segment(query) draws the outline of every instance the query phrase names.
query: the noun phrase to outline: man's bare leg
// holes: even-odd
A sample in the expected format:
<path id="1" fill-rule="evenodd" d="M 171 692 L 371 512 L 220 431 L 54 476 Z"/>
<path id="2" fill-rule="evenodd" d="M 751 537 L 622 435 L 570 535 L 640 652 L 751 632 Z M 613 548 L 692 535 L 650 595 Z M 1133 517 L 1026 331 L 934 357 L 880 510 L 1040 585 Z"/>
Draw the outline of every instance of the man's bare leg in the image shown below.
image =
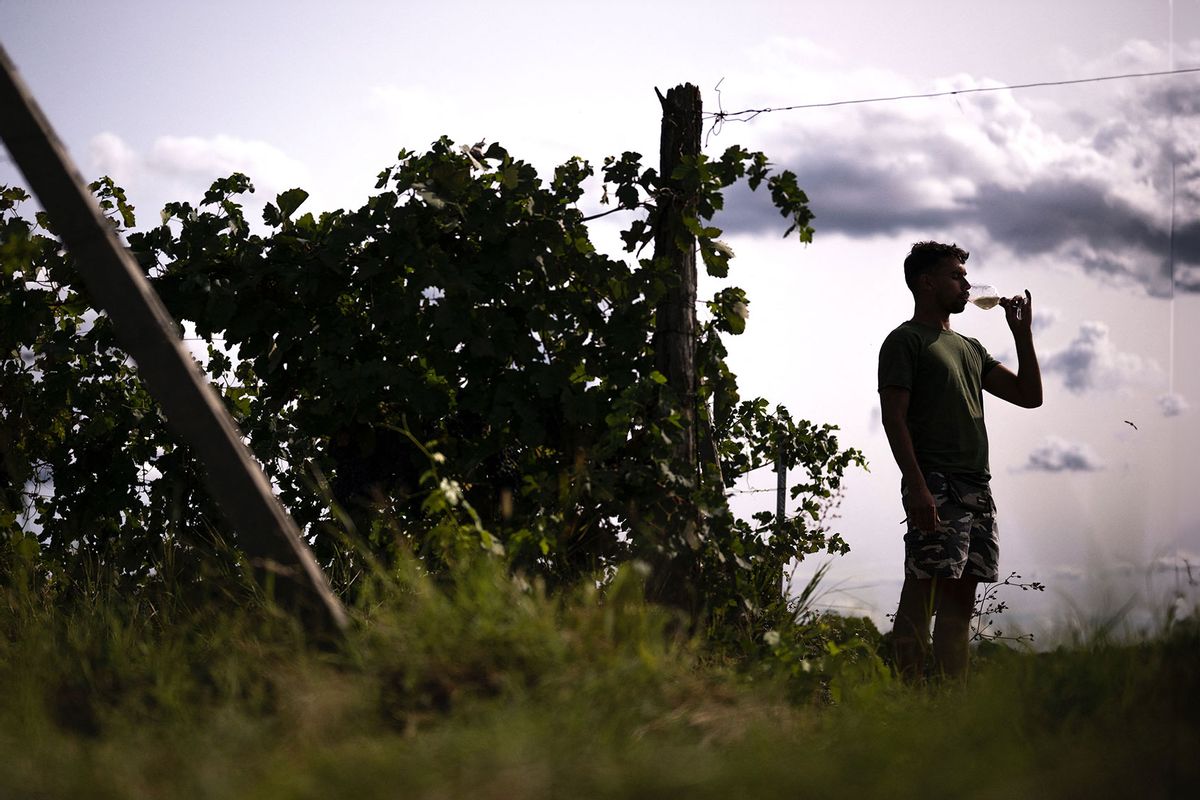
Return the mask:
<path id="1" fill-rule="evenodd" d="M 965 676 L 968 669 L 970 629 L 974 609 L 977 580 L 966 576 L 958 579 L 944 579 L 939 582 L 939 595 L 936 599 L 936 620 L 933 633 L 933 651 L 938 671 L 946 677 L 960 678 Z"/>
<path id="2" fill-rule="evenodd" d="M 919 682 L 923 677 L 925 658 L 929 651 L 930 631 L 930 620 L 934 610 L 935 579 L 921 579 L 906 576 L 902 589 L 893 629 L 893 639 L 897 669 L 902 679 L 909 683 Z"/>

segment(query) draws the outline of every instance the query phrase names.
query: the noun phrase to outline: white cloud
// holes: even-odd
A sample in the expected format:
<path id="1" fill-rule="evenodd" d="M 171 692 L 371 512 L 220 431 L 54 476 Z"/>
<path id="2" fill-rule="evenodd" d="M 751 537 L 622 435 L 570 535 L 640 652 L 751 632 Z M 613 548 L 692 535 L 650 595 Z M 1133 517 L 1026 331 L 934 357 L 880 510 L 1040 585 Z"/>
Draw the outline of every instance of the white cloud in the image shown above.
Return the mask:
<path id="1" fill-rule="evenodd" d="M 1151 563 L 1151 569 L 1158 572 L 1171 572 L 1182 571 L 1186 573 L 1188 581 L 1193 583 L 1200 582 L 1200 556 L 1193 552 L 1185 550 L 1177 550 L 1176 552 L 1158 557 Z"/>
<path id="2" fill-rule="evenodd" d="M 136 167 L 138 160 L 137 154 L 118 136 L 110 132 L 104 132 L 94 137 L 89 144 L 89 153 L 91 161 L 98 173 L 111 176 L 118 180 L 132 172 Z"/>
<path id="3" fill-rule="evenodd" d="M 1081 567 L 1073 565 L 1062 565 L 1055 568 L 1051 573 L 1051 580 L 1055 582 L 1064 581 L 1076 581 L 1081 580 L 1089 573 Z"/>
<path id="4" fill-rule="evenodd" d="M 1025 471 L 1058 472 L 1090 472 L 1104 469 L 1104 465 L 1100 458 L 1086 444 L 1069 442 L 1057 436 L 1050 436 L 1030 453 L 1026 462 L 1021 469 Z"/>
<path id="5" fill-rule="evenodd" d="M 162 136 L 153 141 L 145 153 L 139 152 L 115 133 L 104 132 L 92 138 L 89 144 L 90 166 L 95 174 L 107 174 L 126 189 L 130 197 L 139 207 L 145 205 L 145 198 L 152 198 L 153 204 L 169 201 L 197 202 L 214 180 L 238 171 L 249 176 L 257 192 L 257 202 L 251 197 L 242 198 L 247 205 L 260 207 L 277 193 L 295 187 L 305 187 L 312 178 L 307 167 L 278 148 L 263 141 L 243 139 L 223 134 L 208 138 L 191 136 Z"/>
<path id="6" fill-rule="evenodd" d="M 1043 364 L 1043 372 L 1061 374 L 1068 390 L 1078 394 L 1090 391 L 1119 390 L 1134 385 L 1151 383 L 1161 378 L 1161 369 L 1155 361 L 1119 351 L 1110 338 L 1108 327 L 1103 322 L 1089 321 L 1082 324 L 1076 337 L 1065 348 L 1046 357 Z"/>
<path id="7" fill-rule="evenodd" d="M 1169 393 L 1158 396 L 1157 401 L 1162 412 L 1165 417 L 1174 417 L 1182 414 L 1189 410 L 1190 405 L 1184 397 L 1177 393 Z"/>
<path id="8" fill-rule="evenodd" d="M 146 166 L 152 171 L 167 175 L 194 176 L 206 181 L 226 176 L 235 171 L 245 173 L 258 185 L 275 190 L 281 190 L 305 184 L 309 176 L 307 167 L 266 142 L 236 138 L 222 134 L 211 138 L 163 136 L 155 140 L 145 161 Z"/>

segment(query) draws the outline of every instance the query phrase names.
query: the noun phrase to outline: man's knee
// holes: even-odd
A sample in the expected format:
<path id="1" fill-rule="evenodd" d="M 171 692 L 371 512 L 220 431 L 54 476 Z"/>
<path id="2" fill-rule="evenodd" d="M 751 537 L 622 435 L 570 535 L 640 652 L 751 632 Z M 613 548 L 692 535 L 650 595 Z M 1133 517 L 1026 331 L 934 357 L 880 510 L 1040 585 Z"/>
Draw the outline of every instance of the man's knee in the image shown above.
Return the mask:
<path id="1" fill-rule="evenodd" d="M 975 606 L 975 590 L 978 583 L 973 579 L 964 578 L 942 582 L 942 594 L 937 605 L 937 616 L 934 628 L 934 638 L 947 641 L 964 640 L 968 637 Z"/>
<path id="2" fill-rule="evenodd" d="M 939 614 L 944 609 L 949 612 L 950 617 L 969 619 L 973 614 L 978 581 L 973 578 L 965 577 L 945 582 L 943 586 L 943 595 L 939 604 Z"/>

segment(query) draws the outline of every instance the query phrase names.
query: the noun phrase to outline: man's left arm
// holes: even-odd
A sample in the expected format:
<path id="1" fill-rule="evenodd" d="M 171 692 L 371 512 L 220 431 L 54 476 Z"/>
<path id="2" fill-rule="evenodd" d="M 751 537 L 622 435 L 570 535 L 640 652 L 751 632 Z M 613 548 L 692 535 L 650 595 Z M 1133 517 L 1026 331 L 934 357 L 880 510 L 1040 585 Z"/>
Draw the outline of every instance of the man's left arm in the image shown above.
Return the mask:
<path id="1" fill-rule="evenodd" d="M 1018 359 L 1018 370 L 1015 374 L 1001 364 L 994 367 L 984 377 L 983 386 L 986 391 L 1004 400 L 1025 408 L 1036 408 L 1042 404 L 1043 396 L 1040 371 L 1032 338 L 1032 302 L 1030 293 L 1027 289 L 1024 297 L 1018 296 L 1000 299 L 1000 305 L 1005 308 L 1007 322 L 1013 335 Z"/>

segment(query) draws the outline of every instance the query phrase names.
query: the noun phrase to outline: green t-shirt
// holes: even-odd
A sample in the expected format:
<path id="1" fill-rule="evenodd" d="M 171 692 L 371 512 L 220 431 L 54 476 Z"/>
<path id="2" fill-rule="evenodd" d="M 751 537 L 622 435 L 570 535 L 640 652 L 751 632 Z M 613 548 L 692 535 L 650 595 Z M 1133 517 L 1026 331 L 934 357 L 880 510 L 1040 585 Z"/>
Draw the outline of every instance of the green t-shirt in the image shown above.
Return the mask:
<path id="1" fill-rule="evenodd" d="M 985 479 L 989 477 L 988 445 L 983 406 L 983 378 L 998 363 L 977 340 L 908 320 L 891 332 L 882 345 L 879 357 L 878 384 L 880 389 L 890 386 L 906 388 L 911 392 L 907 420 L 918 463 L 923 471 L 937 471 Z"/>

